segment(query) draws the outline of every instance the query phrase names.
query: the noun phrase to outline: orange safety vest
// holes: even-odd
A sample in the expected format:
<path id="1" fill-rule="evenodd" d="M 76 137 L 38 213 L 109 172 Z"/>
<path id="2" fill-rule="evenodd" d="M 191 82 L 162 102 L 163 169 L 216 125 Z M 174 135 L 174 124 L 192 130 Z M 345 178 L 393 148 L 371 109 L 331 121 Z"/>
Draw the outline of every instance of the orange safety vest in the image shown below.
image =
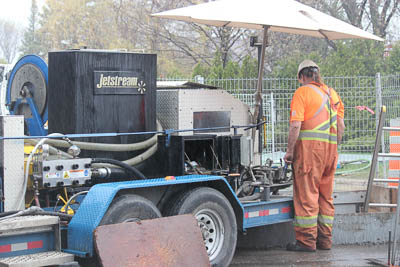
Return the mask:
<path id="1" fill-rule="evenodd" d="M 319 94 L 322 98 L 322 104 L 312 118 L 304 121 L 302 123 L 299 136 L 299 140 L 310 140 L 326 142 L 332 144 L 337 144 L 337 108 L 334 104 L 331 98 L 331 88 L 325 87 L 319 88 L 312 84 L 305 85 L 312 89 Z"/>

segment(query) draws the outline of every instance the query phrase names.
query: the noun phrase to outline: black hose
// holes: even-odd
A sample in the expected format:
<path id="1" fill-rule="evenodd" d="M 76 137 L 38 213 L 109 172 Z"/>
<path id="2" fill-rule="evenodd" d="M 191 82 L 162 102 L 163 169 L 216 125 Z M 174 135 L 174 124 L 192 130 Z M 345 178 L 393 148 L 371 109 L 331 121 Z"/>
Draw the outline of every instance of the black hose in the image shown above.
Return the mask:
<path id="1" fill-rule="evenodd" d="M 44 211 L 37 211 L 33 214 L 36 215 L 44 215 L 57 216 L 64 219 L 70 220 L 73 216 L 73 215 L 63 213 L 59 212 L 46 211 L 42 210 Z M 31 214 L 26 214 L 29 215 L 33 215 Z M 23 214 L 22 216 L 24 216 Z"/>
<path id="2" fill-rule="evenodd" d="M 255 193 L 252 195 L 239 198 L 240 201 L 252 201 L 257 199 L 260 198 L 261 194 L 259 193 Z"/>
<path id="3" fill-rule="evenodd" d="M 147 179 L 144 175 L 143 173 L 142 173 L 134 167 L 120 161 L 112 159 L 100 158 L 94 158 L 93 160 L 92 158 L 92 163 L 106 163 L 118 166 L 127 170 L 135 176 L 135 178 L 143 180 Z"/>
<path id="4" fill-rule="evenodd" d="M 73 217 L 73 215 L 65 214 L 66 213 L 55 212 L 42 210 L 41 208 L 34 206 L 31 207 L 25 210 L 19 211 L 13 211 L 5 212 L 0 214 L 0 221 L 3 220 L 8 219 L 7 217 L 11 218 L 21 216 L 41 215 L 47 215 L 56 216 L 69 220 Z"/>
<path id="5" fill-rule="evenodd" d="M 8 212 L 4 212 L 0 213 L 0 218 L 3 217 L 4 217 L 15 214 L 19 211 L 6 211 Z"/>

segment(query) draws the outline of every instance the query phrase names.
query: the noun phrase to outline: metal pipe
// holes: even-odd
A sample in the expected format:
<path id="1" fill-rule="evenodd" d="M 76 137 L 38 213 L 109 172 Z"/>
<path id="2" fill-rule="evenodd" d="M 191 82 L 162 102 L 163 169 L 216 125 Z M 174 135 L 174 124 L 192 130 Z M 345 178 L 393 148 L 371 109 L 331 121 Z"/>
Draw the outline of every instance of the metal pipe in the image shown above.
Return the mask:
<path id="1" fill-rule="evenodd" d="M 400 131 L 400 128 L 392 127 L 383 127 L 383 130 L 388 131 Z"/>
<path id="2" fill-rule="evenodd" d="M 391 183 L 396 182 L 399 180 L 393 179 L 374 179 L 373 182 L 390 182 Z"/>
<path id="3" fill-rule="evenodd" d="M 255 95 L 255 108 L 253 120 L 253 123 L 258 123 L 260 120 L 260 116 L 262 112 L 262 91 L 263 73 L 264 69 L 265 53 L 266 48 L 268 45 L 268 30 L 270 26 L 263 26 L 264 29 L 263 34 L 263 38 L 261 52 L 261 57 L 259 61 L 259 68 L 257 86 L 257 91 Z M 262 147 L 261 140 L 262 136 L 260 132 L 262 128 L 258 127 L 259 131 L 259 149 L 260 163 L 262 163 Z M 254 146 L 256 129 L 252 129 L 253 148 Z"/>
<path id="4" fill-rule="evenodd" d="M 396 250 L 397 244 L 397 232 L 398 224 L 400 209 L 398 208 L 400 205 L 400 183 L 398 183 L 397 201 L 397 205 L 395 221 L 394 229 L 393 234 L 393 247 L 392 260 L 392 264 L 394 264 L 395 260 Z"/>
<path id="5" fill-rule="evenodd" d="M 391 251 L 391 231 L 389 231 L 389 235 L 388 246 L 388 266 L 390 265 Z"/>
<path id="6" fill-rule="evenodd" d="M 370 199 L 370 194 L 372 187 L 373 181 L 375 177 L 376 166 L 378 159 L 378 154 L 380 144 L 379 141 L 381 141 L 377 138 L 382 135 L 382 129 L 386 113 L 386 108 L 383 106 L 381 109 L 380 115 L 379 116 L 379 120 L 377 126 L 376 135 L 377 137 L 375 141 L 375 148 L 372 159 L 372 164 L 370 170 L 367 188 L 367 193 L 365 198 L 364 207 L 364 212 L 368 212 Z"/>
<path id="7" fill-rule="evenodd" d="M 397 206 L 397 204 L 392 204 L 376 203 L 369 203 L 369 207 L 383 207 L 392 208 L 396 208 Z"/>
<path id="8" fill-rule="evenodd" d="M 396 158 L 400 157 L 400 153 L 378 153 L 378 156 L 381 157 L 387 157 Z"/>

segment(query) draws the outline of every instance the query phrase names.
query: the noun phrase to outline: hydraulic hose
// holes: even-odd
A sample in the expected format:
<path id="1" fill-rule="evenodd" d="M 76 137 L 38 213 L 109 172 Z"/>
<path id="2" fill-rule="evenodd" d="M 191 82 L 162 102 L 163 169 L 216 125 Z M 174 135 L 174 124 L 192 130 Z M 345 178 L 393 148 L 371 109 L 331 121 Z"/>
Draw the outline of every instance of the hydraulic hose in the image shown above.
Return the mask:
<path id="1" fill-rule="evenodd" d="M 344 171 L 337 171 L 336 170 L 335 175 L 342 175 L 358 172 L 369 168 L 370 167 L 372 162 L 370 161 L 368 161 L 368 164 L 366 166 L 355 169 Z"/>
<path id="2" fill-rule="evenodd" d="M 49 144 L 49 149 L 51 154 L 56 155 L 60 154 L 61 155 L 65 158 L 73 158 L 73 156 L 65 152 L 54 147 L 50 145 Z M 25 142 L 32 145 L 36 145 L 39 141 L 40 140 L 34 139 L 25 139 Z"/>
<path id="3" fill-rule="evenodd" d="M 125 163 L 117 160 L 112 159 L 100 158 L 96 158 L 92 160 L 92 164 L 99 163 L 104 163 L 118 166 L 127 170 L 133 174 L 136 178 L 143 180 L 147 179 L 144 175 L 143 173 L 142 173 L 137 169 L 136 168 Z"/>
<path id="4" fill-rule="evenodd" d="M 121 162 L 131 166 L 133 166 L 138 164 L 144 161 L 149 158 L 156 153 L 158 146 L 157 142 L 156 144 L 155 144 L 144 152 L 130 159 Z M 101 163 L 97 163 L 93 165 L 93 167 L 98 168 L 102 167 L 106 167 L 111 168 L 115 166 L 112 164 Z"/>
<path id="5" fill-rule="evenodd" d="M 152 146 L 157 142 L 157 133 L 150 138 L 144 141 L 136 143 L 130 144 L 119 144 L 99 143 L 72 141 L 72 143 L 78 147 L 83 150 L 103 151 L 116 152 L 120 152 L 133 151 L 142 150 Z M 67 141 L 61 140 L 47 140 L 46 143 L 56 147 L 62 147 L 67 148 L 71 146 Z M 163 126 L 157 121 L 157 131 L 161 131 Z"/>
<path id="6" fill-rule="evenodd" d="M 17 213 L 20 211 L 6 211 L 8 212 L 4 212 L 0 213 L 0 218 L 12 215 Z"/>
<path id="7" fill-rule="evenodd" d="M 252 195 L 240 198 L 238 199 L 241 201 L 252 201 L 260 198 L 261 194 L 259 193 L 255 193 Z"/>

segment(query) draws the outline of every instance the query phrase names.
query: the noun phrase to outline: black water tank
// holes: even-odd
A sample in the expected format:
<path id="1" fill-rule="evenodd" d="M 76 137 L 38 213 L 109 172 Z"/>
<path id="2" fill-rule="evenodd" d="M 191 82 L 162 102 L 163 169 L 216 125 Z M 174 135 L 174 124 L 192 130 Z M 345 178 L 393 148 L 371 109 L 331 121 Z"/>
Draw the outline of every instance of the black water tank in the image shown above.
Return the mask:
<path id="1" fill-rule="evenodd" d="M 68 51 L 49 52 L 49 79 L 48 102 L 49 133 L 77 134 L 86 133 L 103 133 L 118 132 L 116 133 L 151 131 L 156 130 L 156 55 L 108 51 L 84 50 L 68 50 Z M 139 142 L 149 137 L 147 136 L 124 136 L 122 137 L 105 137 L 80 139 L 86 141 L 122 144 Z M 135 155 L 131 153 L 85 152 L 80 156 L 89 157 L 105 157 L 123 160 Z"/>

